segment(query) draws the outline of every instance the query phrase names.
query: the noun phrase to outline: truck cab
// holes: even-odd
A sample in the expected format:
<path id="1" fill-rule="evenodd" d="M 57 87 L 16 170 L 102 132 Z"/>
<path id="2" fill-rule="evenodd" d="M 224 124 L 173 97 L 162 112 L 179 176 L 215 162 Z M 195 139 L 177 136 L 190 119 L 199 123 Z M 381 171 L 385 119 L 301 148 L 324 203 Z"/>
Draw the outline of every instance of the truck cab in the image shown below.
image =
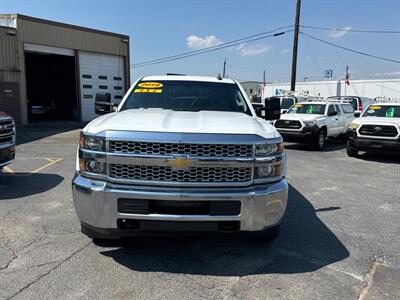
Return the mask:
<path id="1" fill-rule="evenodd" d="M 15 155 L 15 148 L 16 136 L 15 123 L 13 118 L 4 112 L 0 111 L 0 169 L 12 163 L 14 159 Z"/>
<path id="2" fill-rule="evenodd" d="M 318 150 L 323 150 L 326 138 L 341 136 L 345 136 L 346 130 L 348 125 L 354 118 L 354 110 L 349 103 L 332 102 L 318 100 L 320 101 L 308 101 L 296 104 L 291 107 L 286 114 L 282 115 L 280 119 L 275 122 L 275 126 L 283 137 L 285 141 L 313 144 Z"/>
<path id="3" fill-rule="evenodd" d="M 214 231 L 219 232 L 262 232 L 271 240 L 279 234 L 279 225 L 286 208 L 288 189 L 286 181 L 286 158 L 281 135 L 268 121 L 279 118 L 280 112 L 279 102 L 272 102 L 262 109 L 265 116 L 261 117 L 261 109 L 256 113 L 241 85 L 233 79 L 176 75 L 162 76 L 147 76 L 140 79 L 130 88 L 115 112 L 111 112 L 112 104 L 103 101 L 96 104 L 96 113 L 105 114 L 90 123 L 82 130 L 77 155 L 76 172 L 73 181 L 73 200 L 83 233 L 92 238 L 112 239 L 131 235 L 170 232 Z"/>

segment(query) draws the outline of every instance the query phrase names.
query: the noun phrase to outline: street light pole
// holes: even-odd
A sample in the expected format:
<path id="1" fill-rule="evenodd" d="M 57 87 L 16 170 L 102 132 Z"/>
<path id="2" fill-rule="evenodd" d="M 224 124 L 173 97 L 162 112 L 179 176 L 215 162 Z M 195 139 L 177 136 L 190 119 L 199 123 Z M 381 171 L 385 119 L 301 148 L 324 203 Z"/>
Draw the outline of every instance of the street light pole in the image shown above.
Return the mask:
<path id="1" fill-rule="evenodd" d="M 296 5 L 296 14 L 295 19 L 294 36 L 293 47 L 292 58 L 292 62 L 291 81 L 291 91 L 295 91 L 296 78 L 297 64 L 298 43 L 299 30 L 300 16 L 301 0 L 297 0 Z"/>

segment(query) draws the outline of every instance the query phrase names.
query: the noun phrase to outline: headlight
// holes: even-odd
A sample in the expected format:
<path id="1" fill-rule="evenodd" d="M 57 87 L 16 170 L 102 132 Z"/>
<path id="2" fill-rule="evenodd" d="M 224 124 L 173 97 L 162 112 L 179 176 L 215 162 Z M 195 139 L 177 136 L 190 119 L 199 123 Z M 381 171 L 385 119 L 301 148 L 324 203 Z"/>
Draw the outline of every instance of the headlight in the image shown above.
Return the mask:
<path id="1" fill-rule="evenodd" d="M 263 165 L 256 167 L 255 179 L 266 179 L 270 177 L 280 177 L 285 175 L 284 172 L 284 161 L 286 160 L 277 160 L 272 163 Z"/>
<path id="2" fill-rule="evenodd" d="M 105 152 L 105 142 L 104 138 L 93 136 L 85 135 L 82 133 L 81 132 L 80 141 L 80 148 L 83 149 L 91 150 L 96 151 L 100 151 Z"/>
<path id="3" fill-rule="evenodd" d="M 86 172 L 95 174 L 99 174 L 101 175 L 105 174 L 105 164 L 101 162 L 95 161 L 92 160 L 92 161 L 81 159 L 79 161 L 79 168 L 81 172 Z"/>
<path id="4" fill-rule="evenodd" d="M 311 126 L 316 125 L 316 121 L 304 121 L 302 122 L 306 125 L 304 126 Z"/>
<path id="5" fill-rule="evenodd" d="M 284 152 L 284 147 L 282 141 L 281 143 L 273 144 L 260 144 L 256 145 L 255 153 L 257 157 L 263 156 L 267 156 L 281 154 Z"/>
<path id="6" fill-rule="evenodd" d="M 351 122 L 348 127 L 348 129 L 355 130 L 360 126 L 360 124 L 352 122 Z"/>

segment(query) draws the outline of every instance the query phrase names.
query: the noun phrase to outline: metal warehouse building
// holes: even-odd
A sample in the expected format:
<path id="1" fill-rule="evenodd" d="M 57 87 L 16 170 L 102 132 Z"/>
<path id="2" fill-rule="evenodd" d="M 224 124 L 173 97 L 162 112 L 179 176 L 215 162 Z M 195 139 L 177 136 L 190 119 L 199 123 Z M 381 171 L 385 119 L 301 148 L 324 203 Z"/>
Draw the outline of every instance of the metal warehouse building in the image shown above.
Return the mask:
<path id="1" fill-rule="evenodd" d="M 38 120 L 67 120 L 88 121 L 96 117 L 94 110 L 94 102 L 96 93 L 103 92 L 111 94 L 111 101 L 118 104 L 130 84 L 129 36 L 35 18 L 18 14 L 0 14 L 0 109 L 14 116 L 17 122 L 24 124 Z"/>

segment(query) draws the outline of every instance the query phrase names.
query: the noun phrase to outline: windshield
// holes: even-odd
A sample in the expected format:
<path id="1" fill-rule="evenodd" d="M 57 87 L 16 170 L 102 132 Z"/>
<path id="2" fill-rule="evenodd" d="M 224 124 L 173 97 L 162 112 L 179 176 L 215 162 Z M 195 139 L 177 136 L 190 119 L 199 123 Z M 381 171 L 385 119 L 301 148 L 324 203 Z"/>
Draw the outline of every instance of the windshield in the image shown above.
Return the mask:
<path id="1" fill-rule="evenodd" d="M 365 111 L 362 116 L 363 117 L 379 117 L 396 118 L 400 118 L 400 106 L 382 105 L 370 105 Z"/>
<path id="2" fill-rule="evenodd" d="M 292 106 L 288 112 L 294 114 L 294 113 L 301 114 L 315 114 L 324 115 L 326 106 L 325 104 L 294 104 L 296 105 Z"/>
<path id="3" fill-rule="evenodd" d="M 282 98 L 281 101 L 281 109 L 289 109 L 294 103 L 294 99 L 292 98 Z"/>
<path id="4" fill-rule="evenodd" d="M 159 81 L 155 82 L 141 81 L 133 88 L 127 99 L 122 106 L 121 111 L 129 109 L 144 109 L 153 108 L 168 109 L 176 111 L 201 111 L 203 110 L 216 111 L 239 112 L 251 115 L 251 112 L 241 92 L 236 84 L 224 83 L 203 82 L 191 81 Z"/>

